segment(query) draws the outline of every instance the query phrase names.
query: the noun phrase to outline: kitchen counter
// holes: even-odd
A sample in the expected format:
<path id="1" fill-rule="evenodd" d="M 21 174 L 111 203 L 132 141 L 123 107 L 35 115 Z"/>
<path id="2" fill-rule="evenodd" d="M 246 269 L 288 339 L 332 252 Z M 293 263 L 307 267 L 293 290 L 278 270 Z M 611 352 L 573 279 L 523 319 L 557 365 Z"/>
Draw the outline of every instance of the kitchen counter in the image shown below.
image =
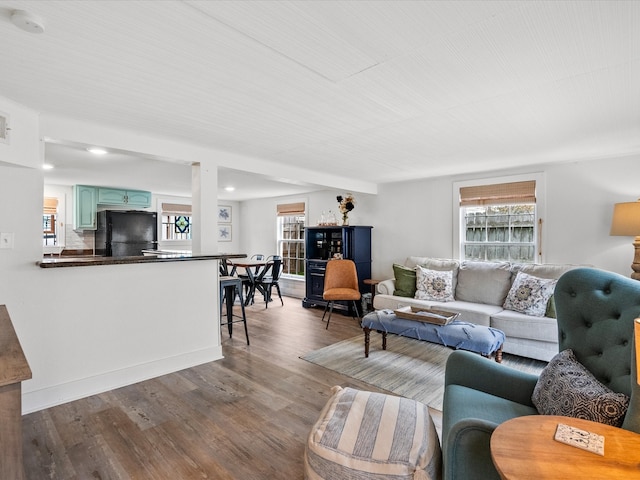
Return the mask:
<path id="1" fill-rule="evenodd" d="M 229 254 L 225 253 L 206 255 L 208 254 L 175 253 L 171 253 L 159 251 L 157 255 L 118 257 L 90 256 L 82 257 L 56 257 L 46 258 L 35 263 L 40 267 L 45 268 L 73 267 L 86 266 L 109 265 L 124 264 L 151 263 L 183 261 L 216 260 L 231 258 L 246 258 L 247 254 Z"/>

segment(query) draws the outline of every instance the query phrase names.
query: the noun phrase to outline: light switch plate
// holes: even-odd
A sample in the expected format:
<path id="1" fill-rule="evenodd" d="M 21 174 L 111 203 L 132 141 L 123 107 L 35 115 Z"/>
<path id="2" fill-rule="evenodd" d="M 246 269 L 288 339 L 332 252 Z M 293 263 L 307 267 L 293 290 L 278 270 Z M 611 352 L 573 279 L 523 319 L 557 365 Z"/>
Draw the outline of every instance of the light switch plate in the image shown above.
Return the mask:
<path id="1" fill-rule="evenodd" d="M 0 249 L 13 249 L 14 247 L 14 233 L 0 233 Z"/>

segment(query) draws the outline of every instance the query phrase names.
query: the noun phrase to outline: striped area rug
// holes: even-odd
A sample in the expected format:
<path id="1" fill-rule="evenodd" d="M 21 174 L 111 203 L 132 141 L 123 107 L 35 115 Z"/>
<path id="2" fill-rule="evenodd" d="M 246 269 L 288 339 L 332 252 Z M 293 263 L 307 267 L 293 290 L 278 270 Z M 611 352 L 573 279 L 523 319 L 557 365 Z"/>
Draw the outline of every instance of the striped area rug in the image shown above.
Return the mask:
<path id="1" fill-rule="evenodd" d="M 372 332 L 369 358 L 364 358 L 364 335 L 360 335 L 311 352 L 301 357 L 305 360 L 405 397 L 420 401 L 437 410 L 442 410 L 442 401 L 444 389 L 444 369 L 447 358 L 453 350 L 440 345 L 391 334 L 387 335 L 387 351 L 381 350 L 381 336 Z M 546 366 L 546 362 L 505 354 L 502 364 L 522 371 L 538 374 Z"/>

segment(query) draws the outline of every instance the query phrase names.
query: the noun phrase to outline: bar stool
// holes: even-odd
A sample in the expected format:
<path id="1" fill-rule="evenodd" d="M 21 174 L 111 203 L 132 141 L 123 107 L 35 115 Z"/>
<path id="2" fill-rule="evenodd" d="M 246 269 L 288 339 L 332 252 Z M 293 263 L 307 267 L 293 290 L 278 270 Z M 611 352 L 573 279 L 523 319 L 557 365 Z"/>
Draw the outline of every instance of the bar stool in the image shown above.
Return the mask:
<path id="1" fill-rule="evenodd" d="M 247 345 L 249 345 L 249 340 L 244 303 L 242 289 L 242 280 L 237 277 L 225 276 L 221 276 L 219 279 L 220 291 L 220 312 L 221 326 L 227 325 L 230 338 L 232 335 L 232 324 L 235 323 L 243 322 L 247 341 Z M 242 314 L 241 316 L 233 314 L 233 307 L 236 293 L 239 297 Z M 226 304 L 226 322 L 222 322 L 222 309 L 223 303 Z M 238 320 L 233 320 L 234 316 L 240 319 Z"/>

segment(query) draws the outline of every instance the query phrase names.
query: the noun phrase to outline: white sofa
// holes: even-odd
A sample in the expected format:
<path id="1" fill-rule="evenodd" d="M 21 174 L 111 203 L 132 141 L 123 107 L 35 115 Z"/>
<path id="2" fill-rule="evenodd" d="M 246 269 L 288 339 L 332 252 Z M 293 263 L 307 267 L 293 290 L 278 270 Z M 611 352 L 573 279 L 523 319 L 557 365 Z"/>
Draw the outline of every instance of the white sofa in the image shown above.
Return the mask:
<path id="1" fill-rule="evenodd" d="M 458 320 L 493 327 L 503 331 L 506 337 L 503 352 L 545 361 L 549 361 L 558 351 L 558 327 L 552 308 L 547 308 L 544 316 L 534 316 L 505 309 L 503 305 L 518 271 L 540 278 L 549 279 L 557 279 L 565 272 L 577 267 L 576 265 L 526 264 L 502 262 L 457 261 L 452 259 L 445 259 L 411 256 L 406 259 L 404 266 L 413 269 L 418 265 L 430 270 L 452 271 L 454 300 L 445 302 L 394 295 L 395 287 L 395 278 L 384 280 L 377 285 L 373 305 L 376 310 L 385 309 L 395 309 L 404 306 L 430 307 L 460 313 Z"/>

